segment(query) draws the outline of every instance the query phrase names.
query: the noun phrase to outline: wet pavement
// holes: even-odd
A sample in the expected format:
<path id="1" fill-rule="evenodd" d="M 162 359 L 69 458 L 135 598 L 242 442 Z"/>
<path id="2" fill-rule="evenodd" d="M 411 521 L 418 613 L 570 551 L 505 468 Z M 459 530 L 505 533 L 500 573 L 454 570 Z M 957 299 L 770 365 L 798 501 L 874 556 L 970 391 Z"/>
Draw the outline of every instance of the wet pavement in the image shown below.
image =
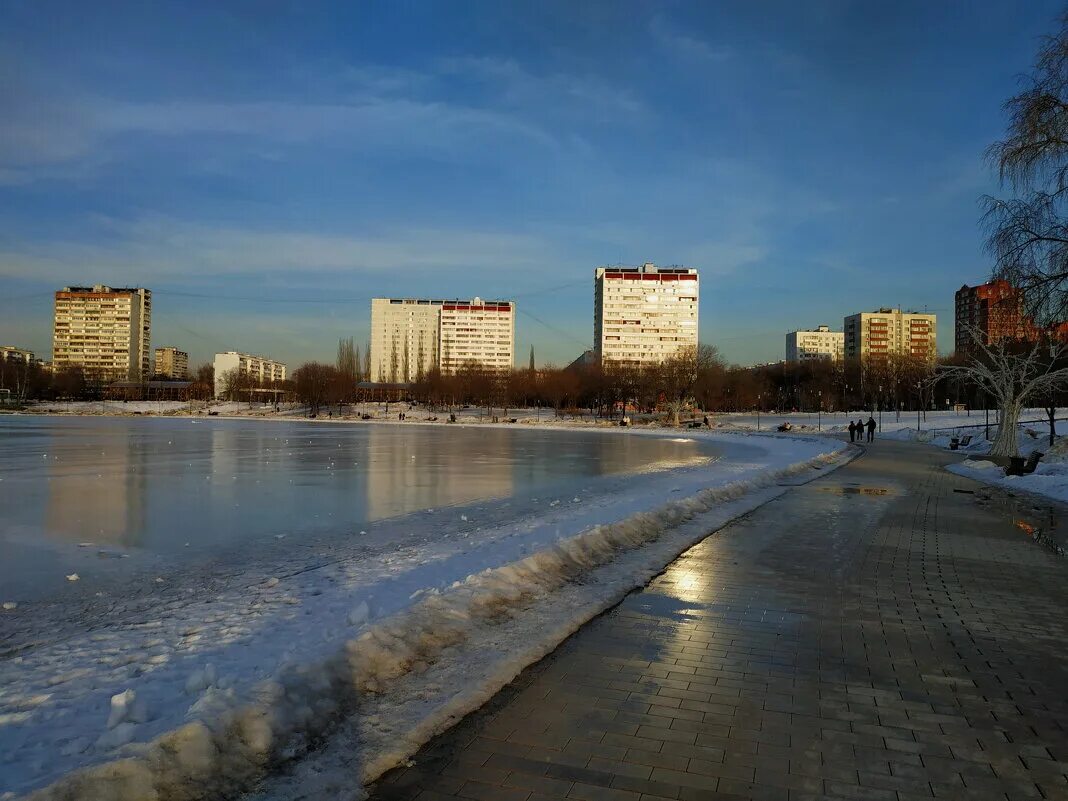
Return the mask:
<path id="1" fill-rule="evenodd" d="M 1068 799 L 1068 561 L 1033 540 L 1034 530 L 1063 534 L 1056 506 L 995 492 L 940 468 L 956 456 L 922 446 L 879 441 L 867 454 L 827 477 L 796 489 L 730 525 L 684 554 L 649 585 L 586 626 L 547 658 L 524 672 L 482 709 L 427 745 L 408 767 L 388 773 L 371 792 L 376 801 L 463 799 L 625 801 L 748 799 Z"/>

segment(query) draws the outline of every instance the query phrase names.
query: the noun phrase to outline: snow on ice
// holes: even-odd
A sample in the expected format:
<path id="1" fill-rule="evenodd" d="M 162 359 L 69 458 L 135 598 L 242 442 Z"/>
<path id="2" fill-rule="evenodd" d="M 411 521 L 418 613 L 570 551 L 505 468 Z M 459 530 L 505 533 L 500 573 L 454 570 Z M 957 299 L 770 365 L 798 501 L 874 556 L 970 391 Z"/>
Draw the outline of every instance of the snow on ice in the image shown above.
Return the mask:
<path id="1" fill-rule="evenodd" d="M 149 792 L 231 794 L 260 782 L 268 765 L 305 756 L 311 743 L 330 733 L 329 745 L 297 764 L 288 778 L 268 781 L 263 798 L 297 798 L 334 773 L 367 781 L 411 755 L 421 743 L 484 701 L 526 666 L 717 526 L 784 491 L 776 482 L 841 462 L 846 445 L 815 437 L 764 437 L 700 432 L 722 448 L 723 458 L 705 465 L 633 476 L 611 492 L 549 507 L 531 501 L 508 508 L 508 516 L 488 518 L 483 504 L 472 504 L 484 525 L 474 531 L 456 529 L 454 511 L 410 515 L 408 532 L 374 548 L 374 533 L 321 548 L 291 551 L 284 565 L 249 562 L 205 591 L 191 575 L 170 575 L 150 604 L 114 598 L 111 616 L 90 628 L 58 606 L 43 605 L 4 619 L 19 622 L 8 641 L 29 645 L 0 665 L 0 718 L 19 722 L 0 727 L 0 794 L 34 792 L 34 799 L 147 797 Z"/>

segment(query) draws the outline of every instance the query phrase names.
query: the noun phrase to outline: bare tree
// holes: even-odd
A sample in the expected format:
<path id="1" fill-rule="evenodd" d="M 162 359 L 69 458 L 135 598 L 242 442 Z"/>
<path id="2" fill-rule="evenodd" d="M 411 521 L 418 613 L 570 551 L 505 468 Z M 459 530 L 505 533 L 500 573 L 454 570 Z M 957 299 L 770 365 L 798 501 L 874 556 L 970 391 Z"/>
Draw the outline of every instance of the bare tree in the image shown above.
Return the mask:
<path id="1" fill-rule="evenodd" d="M 335 393 L 338 406 L 338 411 L 340 415 L 342 403 L 350 402 L 355 391 L 355 386 L 358 379 L 359 363 L 359 355 L 356 349 L 353 338 L 339 339 L 336 363 L 336 389 Z"/>
<path id="2" fill-rule="evenodd" d="M 317 362 L 304 363 L 294 371 L 293 378 L 296 393 L 299 399 L 308 407 L 309 415 L 314 416 L 318 415 L 323 405 L 330 403 L 337 386 L 337 371 L 335 367 Z"/>
<path id="3" fill-rule="evenodd" d="M 679 426 L 681 413 L 694 404 L 694 391 L 703 372 L 719 362 L 718 350 L 709 344 L 702 346 L 685 348 L 663 362 L 659 368 L 660 388 L 664 395 L 666 405 L 672 416 L 672 425 Z"/>
<path id="4" fill-rule="evenodd" d="M 1028 401 L 1038 398 L 1045 399 L 1057 390 L 1068 386 L 1068 366 L 1057 366 L 1058 360 L 1068 353 L 1068 346 L 1051 338 L 1025 342 L 1003 339 L 993 344 L 983 344 L 980 335 L 973 331 L 972 337 L 976 354 L 964 365 L 943 365 L 937 373 L 941 376 L 963 376 L 994 398 L 1000 411 L 1000 423 L 990 454 L 1005 457 L 1018 455 L 1017 428 L 1020 416 Z"/>
<path id="5" fill-rule="evenodd" d="M 995 277 L 1004 278 L 1021 290 L 1029 313 L 1040 327 L 1046 327 L 1068 317 L 1068 130 L 1068 12 L 1060 19 L 1060 31 L 1045 40 L 1023 90 L 1004 104 L 1010 119 L 1005 138 L 989 148 L 988 156 L 997 167 L 1002 184 L 1015 196 L 1005 199 L 985 197 L 985 220 L 989 233 L 987 245 L 995 260 Z"/>

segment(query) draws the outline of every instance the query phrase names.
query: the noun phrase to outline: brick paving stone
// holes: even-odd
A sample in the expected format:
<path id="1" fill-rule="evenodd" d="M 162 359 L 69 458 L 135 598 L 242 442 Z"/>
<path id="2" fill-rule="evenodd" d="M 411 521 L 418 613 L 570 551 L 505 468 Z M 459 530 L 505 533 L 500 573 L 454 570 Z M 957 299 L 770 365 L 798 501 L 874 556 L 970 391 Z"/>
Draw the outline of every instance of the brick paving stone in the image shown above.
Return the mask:
<path id="1" fill-rule="evenodd" d="M 388 774 L 371 789 L 372 801 L 478 799 L 663 801 L 847 798 L 898 801 L 938 798 L 1068 799 L 1068 566 L 1068 562 L 1023 537 L 1015 521 L 1063 513 L 980 486 L 941 469 L 954 455 L 926 447 L 879 441 L 858 461 L 786 494 L 721 530 L 681 556 L 650 584 L 587 625 L 541 662 L 529 668 L 484 707 L 427 745 L 408 767 Z"/>

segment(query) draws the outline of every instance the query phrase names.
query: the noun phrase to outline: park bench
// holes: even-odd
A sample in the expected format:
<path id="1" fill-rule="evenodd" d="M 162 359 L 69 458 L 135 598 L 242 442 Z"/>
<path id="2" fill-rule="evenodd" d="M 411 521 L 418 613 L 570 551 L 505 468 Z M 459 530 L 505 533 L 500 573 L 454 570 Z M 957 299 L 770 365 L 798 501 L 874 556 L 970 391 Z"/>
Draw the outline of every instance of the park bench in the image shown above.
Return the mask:
<path id="1" fill-rule="evenodd" d="M 1010 462 L 1008 466 L 1005 470 L 1005 475 L 1013 475 L 1017 476 L 1030 474 L 1034 472 L 1040 460 L 1044 454 L 1038 451 L 1034 451 L 1025 459 L 1022 457 L 1010 457 Z"/>
<path id="2" fill-rule="evenodd" d="M 963 447 L 968 447 L 972 439 L 972 435 L 966 435 L 962 438 L 954 437 L 951 439 L 950 446 L 950 450 L 956 450 Z"/>

